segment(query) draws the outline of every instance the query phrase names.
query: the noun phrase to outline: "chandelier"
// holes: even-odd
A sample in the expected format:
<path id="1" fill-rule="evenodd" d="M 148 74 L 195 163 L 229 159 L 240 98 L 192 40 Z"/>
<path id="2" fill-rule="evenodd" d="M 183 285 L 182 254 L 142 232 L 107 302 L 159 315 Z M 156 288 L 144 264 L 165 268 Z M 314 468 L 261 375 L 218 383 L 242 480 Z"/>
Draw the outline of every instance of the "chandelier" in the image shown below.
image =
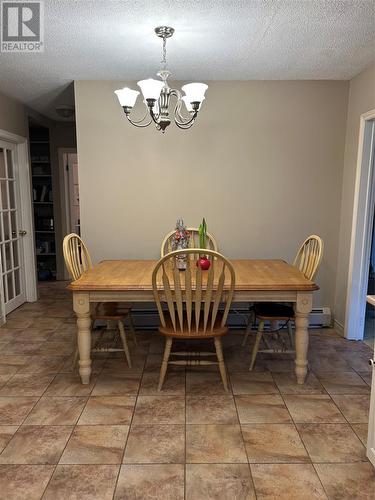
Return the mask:
<path id="1" fill-rule="evenodd" d="M 163 46 L 162 67 L 157 74 L 160 80 L 150 78 L 136 82 L 143 94 L 143 99 L 146 109 L 145 114 L 142 119 L 138 120 L 131 119 L 130 115 L 140 92 L 126 87 L 115 91 L 126 117 L 131 124 L 138 127 L 147 127 L 152 123 L 156 123 L 156 128 L 164 133 L 166 128 L 170 125 L 172 118 L 177 126 L 182 129 L 188 129 L 194 124 L 204 98 L 205 92 L 208 87 L 205 83 L 190 83 L 182 86 L 183 95 L 180 90 L 170 88 L 167 79 L 171 74 L 167 67 L 166 42 L 174 33 L 174 28 L 165 26 L 158 26 L 155 30 L 156 35 L 162 39 Z M 171 97 L 177 98 L 173 112 L 172 108 Z"/>

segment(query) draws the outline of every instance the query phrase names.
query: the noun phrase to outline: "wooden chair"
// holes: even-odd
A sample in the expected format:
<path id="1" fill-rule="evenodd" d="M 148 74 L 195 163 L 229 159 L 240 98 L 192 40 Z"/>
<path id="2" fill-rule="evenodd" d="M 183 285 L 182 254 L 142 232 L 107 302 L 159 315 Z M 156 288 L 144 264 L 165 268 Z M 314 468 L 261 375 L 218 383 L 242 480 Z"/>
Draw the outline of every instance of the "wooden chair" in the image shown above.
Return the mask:
<path id="1" fill-rule="evenodd" d="M 290 353 L 294 352 L 294 342 L 292 326 L 291 322 L 294 321 L 294 310 L 292 306 L 288 304 L 268 303 L 258 303 L 253 306 L 252 317 L 250 317 L 242 345 L 245 345 L 248 337 L 250 333 L 252 324 L 258 319 L 259 323 L 255 341 L 253 348 L 249 370 L 252 370 L 255 363 L 257 352 L 274 353 L 280 352 L 285 353 Z M 293 263 L 304 275 L 308 279 L 313 281 L 322 259 L 324 246 L 323 241 L 319 236 L 310 235 L 303 243 L 298 251 Z M 274 334 L 281 339 L 278 334 L 279 330 L 274 330 L 272 326 L 278 321 L 284 321 L 287 326 L 290 348 L 288 350 L 284 340 L 282 338 L 283 346 L 279 349 L 272 349 L 264 334 Z M 271 322 L 271 332 L 264 332 L 264 327 L 265 321 Z M 259 347 L 262 337 L 268 349 L 259 351 Z"/>
<path id="2" fill-rule="evenodd" d="M 175 229 L 166 235 L 162 243 L 161 248 L 161 257 L 163 257 L 168 253 L 172 252 L 172 244 L 173 236 L 175 233 Z M 199 228 L 188 227 L 187 230 L 190 233 L 189 248 L 199 248 Z M 207 241 L 208 249 L 213 251 L 218 252 L 218 246 L 216 241 L 213 235 L 207 232 Z"/>
<path id="3" fill-rule="evenodd" d="M 201 253 L 200 249 L 185 249 L 172 252 L 161 258 L 154 268 L 152 279 L 152 283 L 155 300 L 160 318 L 159 332 L 166 337 L 164 354 L 160 374 L 158 389 L 160 391 L 164 381 L 168 364 L 181 365 L 205 365 L 218 364 L 224 388 L 228 391 L 227 375 L 222 352 L 221 337 L 228 332 L 226 322 L 234 293 L 235 275 L 232 264 L 222 255 L 212 250 L 203 251 L 211 261 L 210 269 L 204 272 L 195 264 Z M 198 339 L 214 339 L 215 352 L 171 352 L 172 342 L 177 339 L 189 340 Z M 187 269 L 181 272 L 175 265 L 178 254 L 187 254 Z M 207 360 L 203 358 L 217 355 L 217 361 Z M 219 307 L 222 303 L 224 312 L 219 312 Z M 186 359 L 170 359 L 170 356 L 177 358 L 181 356 Z M 198 359 L 193 357 L 199 355 Z"/>
<path id="4" fill-rule="evenodd" d="M 123 345 L 123 349 L 114 347 L 109 344 L 103 344 L 101 335 L 99 340 L 95 343 L 92 352 L 113 352 L 124 351 L 128 366 L 131 367 L 131 360 L 123 321 L 126 317 L 129 321 L 130 327 L 135 345 L 136 341 L 134 327 L 132 322 L 130 306 L 120 309 L 116 303 L 109 302 L 107 303 L 97 303 L 91 314 L 92 322 L 93 329 L 96 320 L 105 320 L 109 331 L 111 323 L 116 323 L 121 340 Z M 85 271 L 89 270 L 92 266 L 91 258 L 86 245 L 80 237 L 73 233 L 66 236 L 63 241 L 63 251 L 65 263 L 72 280 L 76 280 L 80 278 Z M 75 356 L 75 362 L 78 358 L 78 351 L 77 350 Z"/>

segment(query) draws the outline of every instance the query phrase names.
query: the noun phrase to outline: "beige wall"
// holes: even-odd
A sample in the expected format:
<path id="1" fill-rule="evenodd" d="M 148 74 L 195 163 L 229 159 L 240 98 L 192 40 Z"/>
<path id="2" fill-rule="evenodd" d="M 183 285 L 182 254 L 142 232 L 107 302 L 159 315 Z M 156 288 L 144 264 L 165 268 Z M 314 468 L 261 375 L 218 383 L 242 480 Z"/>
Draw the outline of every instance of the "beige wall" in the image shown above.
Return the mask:
<path id="1" fill-rule="evenodd" d="M 28 137 L 28 130 L 25 106 L 21 103 L 1 93 L 0 94 L 0 129 L 19 135 L 23 137 Z"/>
<path id="2" fill-rule="evenodd" d="M 358 141 L 360 121 L 360 115 L 375 108 L 375 64 L 350 81 L 347 122 L 344 165 L 340 228 L 338 262 L 336 286 L 335 309 L 335 316 L 339 326 L 343 326 L 345 321 L 345 316 L 350 248 L 350 244 L 352 223 L 356 167 L 358 148 Z"/>
<path id="3" fill-rule="evenodd" d="M 347 82 L 331 81 L 286 81 L 210 82 L 207 97 L 196 125 L 190 131 L 182 131 L 171 125 L 164 135 L 154 129 L 137 129 L 127 123 L 113 91 L 125 82 L 93 81 L 78 81 L 75 85 L 82 231 L 95 260 L 106 258 L 158 257 L 159 245 L 164 234 L 173 227 L 177 217 L 182 216 L 188 225 L 198 225 L 204 215 L 219 242 L 220 250 L 230 258 L 240 257 L 293 259 L 300 242 L 310 233 L 320 234 L 326 242 L 325 256 L 318 278 L 322 290 L 315 303 L 333 306 L 335 285 L 348 86 Z"/>

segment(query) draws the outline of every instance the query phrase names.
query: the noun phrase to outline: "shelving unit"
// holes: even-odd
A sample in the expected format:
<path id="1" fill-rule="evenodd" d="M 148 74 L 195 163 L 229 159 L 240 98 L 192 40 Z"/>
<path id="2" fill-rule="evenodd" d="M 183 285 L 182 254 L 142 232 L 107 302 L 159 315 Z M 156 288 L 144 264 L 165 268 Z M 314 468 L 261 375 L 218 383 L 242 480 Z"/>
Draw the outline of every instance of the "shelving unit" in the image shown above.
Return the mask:
<path id="1" fill-rule="evenodd" d="M 30 151 L 32 175 L 33 200 L 36 254 L 38 280 L 43 281 L 56 279 L 56 253 L 55 228 L 54 205 L 52 192 L 52 174 L 50 158 L 50 152 L 49 129 L 45 127 L 34 124 L 30 122 L 29 134 L 30 140 Z"/>

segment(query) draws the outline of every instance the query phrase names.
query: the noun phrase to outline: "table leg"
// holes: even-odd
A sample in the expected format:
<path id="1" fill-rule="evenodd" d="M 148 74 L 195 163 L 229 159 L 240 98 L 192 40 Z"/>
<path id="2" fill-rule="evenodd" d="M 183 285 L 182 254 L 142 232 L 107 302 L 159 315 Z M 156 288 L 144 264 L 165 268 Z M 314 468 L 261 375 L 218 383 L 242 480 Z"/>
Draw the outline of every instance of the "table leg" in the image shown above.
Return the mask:
<path id="1" fill-rule="evenodd" d="M 77 293 L 73 293 L 73 308 L 77 318 L 77 336 L 79 356 L 79 373 L 81 378 L 82 384 L 89 384 L 91 372 L 91 361 L 90 357 L 91 349 L 91 326 L 90 309 L 89 294 L 87 293 L 75 292 Z"/>
<path id="2" fill-rule="evenodd" d="M 307 373 L 308 363 L 307 358 L 309 337 L 308 330 L 309 317 L 312 307 L 312 293 L 306 292 L 299 292 L 297 295 L 297 301 L 295 304 L 295 325 L 296 329 L 295 336 L 295 346 L 296 350 L 295 369 L 298 384 L 304 384 Z"/>

